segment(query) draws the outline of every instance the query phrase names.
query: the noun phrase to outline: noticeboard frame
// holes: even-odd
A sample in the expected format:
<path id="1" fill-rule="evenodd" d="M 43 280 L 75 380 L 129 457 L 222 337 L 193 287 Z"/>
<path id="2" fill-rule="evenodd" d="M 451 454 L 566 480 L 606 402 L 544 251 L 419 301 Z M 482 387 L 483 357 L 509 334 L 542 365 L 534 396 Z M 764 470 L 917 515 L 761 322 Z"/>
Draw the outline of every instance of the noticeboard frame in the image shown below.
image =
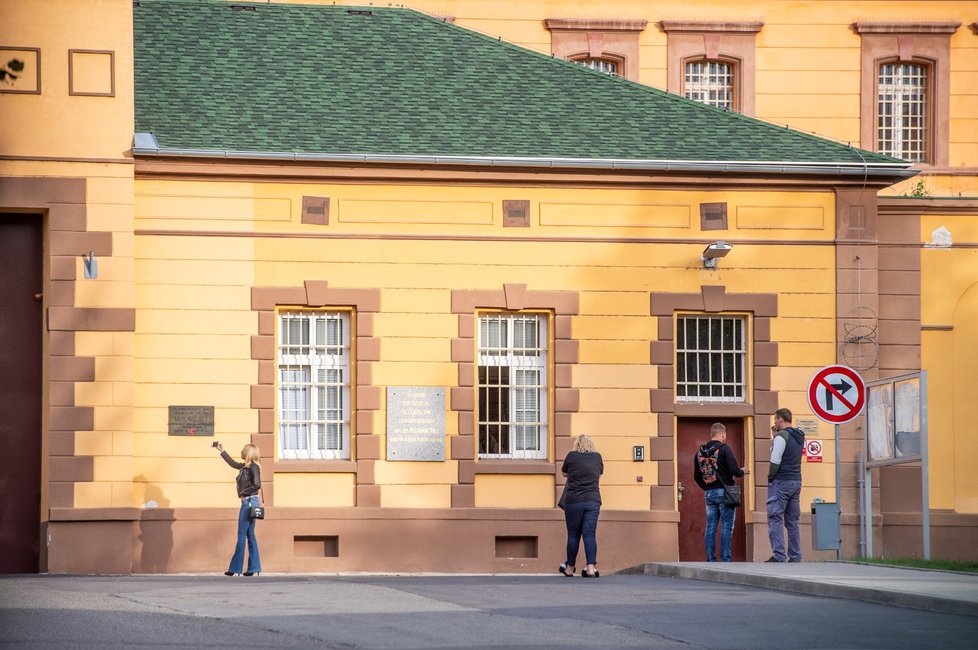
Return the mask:
<path id="1" fill-rule="evenodd" d="M 865 436 L 867 468 L 881 467 L 923 461 L 926 451 L 927 429 L 927 387 L 925 370 L 897 376 L 866 382 L 866 432 Z M 916 451 L 900 451 L 898 437 L 902 434 L 916 433 Z M 916 424 L 916 431 L 899 431 L 899 424 L 905 424 L 909 421 Z M 912 392 L 916 393 L 916 408 L 911 414 L 906 410 L 913 407 L 908 394 Z M 878 453 L 881 442 L 885 448 L 885 455 L 874 454 L 874 448 Z M 915 441 L 908 435 L 908 445 Z"/>

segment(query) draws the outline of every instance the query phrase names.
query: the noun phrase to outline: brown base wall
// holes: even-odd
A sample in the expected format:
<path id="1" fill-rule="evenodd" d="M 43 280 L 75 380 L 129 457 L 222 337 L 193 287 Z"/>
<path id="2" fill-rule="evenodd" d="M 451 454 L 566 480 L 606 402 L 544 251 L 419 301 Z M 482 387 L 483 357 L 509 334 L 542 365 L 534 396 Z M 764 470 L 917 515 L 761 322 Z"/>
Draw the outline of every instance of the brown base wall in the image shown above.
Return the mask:
<path id="1" fill-rule="evenodd" d="M 550 573 L 565 557 L 566 531 L 561 512 L 554 510 L 504 510 L 454 509 L 450 511 L 358 508 L 350 510 L 285 509 L 270 509 L 268 518 L 258 523 L 257 535 L 264 571 L 279 573 L 351 572 Z M 86 521 L 84 511 L 66 511 L 48 526 L 53 538 L 48 549 L 48 570 L 52 573 L 216 573 L 226 571 L 235 543 L 237 511 L 222 509 L 164 509 L 138 512 L 132 521 L 93 520 L 95 516 L 107 517 L 106 511 L 92 512 Z M 651 561 L 674 561 L 677 557 L 678 512 L 603 511 L 598 526 L 599 565 L 606 573 Z M 583 566 L 583 545 L 578 562 Z"/>
<path id="2" fill-rule="evenodd" d="M 257 532 L 264 571 L 280 573 L 355 572 L 550 573 L 564 559 L 566 535 L 562 514 L 555 510 L 490 510 L 486 509 L 418 510 L 368 508 L 342 509 L 278 509 L 269 510 L 269 518 L 259 523 Z M 237 511 L 226 509 L 97 510 L 63 509 L 46 527 L 51 540 L 45 549 L 48 573 L 82 574 L 220 573 L 226 570 L 235 542 Z M 644 563 L 678 560 L 678 512 L 603 511 L 598 526 L 599 566 L 608 573 Z M 931 555 L 933 559 L 978 560 L 978 546 L 974 545 L 978 515 L 937 512 L 931 515 Z M 920 514 L 889 514 L 875 519 L 874 544 L 877 557 L 922 557 Z M 764 561 L 771 555 L 764 512 L 753 512 L 747 528 L 748 561 Z M 802 513 L 800 525 L 804 561 L 835 560 L 836 551 L 812 550 L 811 514 Z M 854 517 L 844 516 L 842 558 L 859 556 L 859 530 Z M 578 561 L 583 564 L 583 546 Z"/>
<path id="3" fill-rule="evenodd" d="M 965 514 L 941 512 L 932 512 L 930 516 L 930 558 L 935 559 L 968 561 L 978 561 L 978 514 Z M 923 558 L 923 538 L 922 519 L 919 513 L 884 513 L 882 527 L 878 529 L 881 541 L 874 539 L 874 550 L 881 558 Z"/>

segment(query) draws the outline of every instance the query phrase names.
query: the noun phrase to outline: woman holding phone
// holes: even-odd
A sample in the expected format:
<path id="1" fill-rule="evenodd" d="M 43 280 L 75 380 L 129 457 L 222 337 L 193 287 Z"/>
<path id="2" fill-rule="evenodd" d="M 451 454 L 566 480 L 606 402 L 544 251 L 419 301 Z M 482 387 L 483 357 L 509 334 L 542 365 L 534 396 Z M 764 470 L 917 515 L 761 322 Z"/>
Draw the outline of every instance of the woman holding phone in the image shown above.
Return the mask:
<path id="1" fill-rule="evenodd" d="M 239 471 L 236 481 L 238 496 L 241 502 L 238 516 L 237 541 L 226 575 L 230 577 L 243 572 L 245 545 L 247 540 L 248 558 L 248 567 L 243 576 L 253 576 L 261 573 L 261 561 L 255 532 L 256 520 L 250 517 L 250 507 L 260 505 L 259 493 L 261 488 L 261 469 L 259 448 L 252 444 L 246 444 L 241 451 L 241 459 L 245 462 L 238 462 L 232 459 L 219 442 L 215 441 L 213 445 L 228 465 Z"/>

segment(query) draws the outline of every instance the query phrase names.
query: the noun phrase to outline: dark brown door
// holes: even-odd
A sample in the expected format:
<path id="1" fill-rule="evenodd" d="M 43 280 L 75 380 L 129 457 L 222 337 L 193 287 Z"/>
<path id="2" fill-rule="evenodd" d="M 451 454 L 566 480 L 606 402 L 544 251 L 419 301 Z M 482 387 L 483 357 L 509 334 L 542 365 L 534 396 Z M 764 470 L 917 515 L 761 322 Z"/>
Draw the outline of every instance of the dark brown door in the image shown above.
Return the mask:
<path id="1" fill-rule="evenodd" d="M 42 245 L 42 219 L 40 215 L 0 214 L 0 456 L 3 466 L 0 472 L 0 573 L 29 573 L 38 571 L 39 553 L 41 457 L 41 385 L 42 303 L 40 297 L 43 284 Z"/>
<path id="2" fill-rule="evenodd" d="M 677 424 L 677 475 L 682 497 L 679 503 L 680 520 L 679 527 L 679 561 L 706 561 L 704 540 L 706 515 L 704 493 L 694 480 L 693 471 L 694 456 L 699 447 L 710 439 L 709 429 L 714 422 L 722 422 L 727 428 L 727 443 L 733 451 L 739 466 L 744 466 L 744 425 L 741 419 L 720 419 L 680 418 Z M 746 561 L 746 533 L 742 506 L 736 510 L 732 549 L 732 560 L 737 561 Z M 719 530 L 716 539 L 716 555 L 719 559 Z M 737 483 L 743 485 L 741 478 Z"/>

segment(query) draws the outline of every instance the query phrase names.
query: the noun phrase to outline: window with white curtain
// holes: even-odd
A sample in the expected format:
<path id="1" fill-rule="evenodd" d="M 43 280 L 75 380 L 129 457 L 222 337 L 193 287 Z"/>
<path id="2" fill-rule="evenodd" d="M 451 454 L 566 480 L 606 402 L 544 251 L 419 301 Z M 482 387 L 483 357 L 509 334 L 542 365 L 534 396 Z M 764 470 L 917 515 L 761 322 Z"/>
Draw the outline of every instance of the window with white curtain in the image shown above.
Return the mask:
<path id="1" fill-rule="evenodd" d="M 478 331 L 478 446 L 480 458 L 546 458 L 548 429 L 548 320 L 545 314 L 521 313 L 513 314 L 496 313 L 480 315 Z"/>
<path id="2" fill-rule="evenodd" d="M 746 402 L 746 322 L 744 317 L 681 316 L 676 320 L 676 401 L 699 402 Z"/>
<path id="3" fill-rule="evenodd" d="M 879 65 L 877 126 L 878 142 L 877 150 L 882 153 L 913 162 L 924 162 L 927 158 L 928 102 L 928 66 L 919 64 L 907 63 L 889 63 Z"/>
<path id="4" fill-rule="evenodd" d="M 338 311 L 288 311 L 279 313 L 277 355 L 278 381 L 278 452 L 281 459 L 350 459 L 350 313 Z"/>
<path id="5" fill-rule="evenodd" d="M 611 75 L 619 75 L 619 65 L 617 61 L 611 59 L 586 57 L 587 58 L 573 59 L 573 61 L 591 69 Z"/>
<path id="6" fill-rule="evenodd" d="M 685 66 L 684 91 L 685 97 L 710 105 L 730 110 L 734 110 L 734 80 L 735 68 L 734 64 L 715 60 L 688 61 Z"/>

